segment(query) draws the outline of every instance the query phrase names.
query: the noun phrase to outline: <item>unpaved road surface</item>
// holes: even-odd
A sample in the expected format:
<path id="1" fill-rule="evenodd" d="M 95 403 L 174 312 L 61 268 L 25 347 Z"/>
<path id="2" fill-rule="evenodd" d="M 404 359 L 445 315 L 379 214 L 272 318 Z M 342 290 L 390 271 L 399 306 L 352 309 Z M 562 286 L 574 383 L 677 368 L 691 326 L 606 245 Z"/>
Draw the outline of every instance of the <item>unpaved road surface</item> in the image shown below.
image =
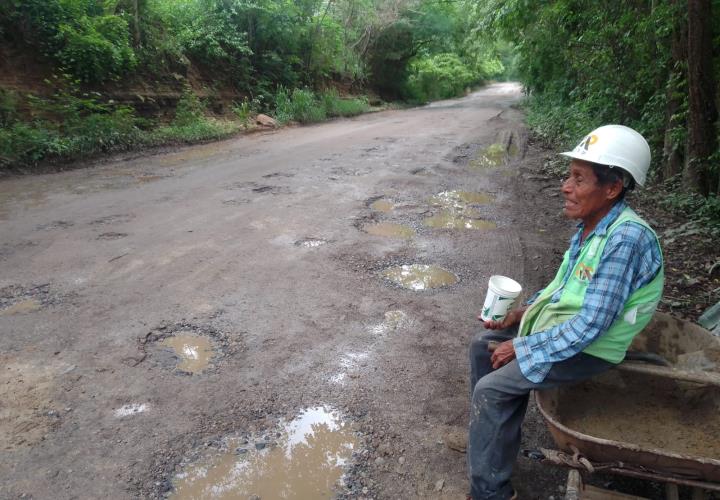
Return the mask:
<path id="1" fill-rule="evenodd" d="M 263 432 L 307 409 L 324 405 L 339 412 L 353 425 L 359 442 L 338 495 L 373 498 L 462 498 L 466 491 L 465 456 L 443 444 L 447 433 L 464 432 L 468 412 L 466 347 L 474 331 L 489 275 L 511 275 L 533 292 L 553 273 L 573 224 L 561 220 L 557 183 L 535 174 L 541 154 L 527 144 L 521 113 L 511 106 L 522 97 L 515 84 L 495 84 L 464 98 L 410 110 L 384 112 L 312 126 L 291 128 L 158 154 L 123 158 L 70 172 L 6 179 L 0 182 L 0 328 L 3 344 L 0 369 L 0 498 L 161 498 L 168 495 L 177 472 L 199 452 L 227 436 Z M 429 199 L 450 189 L 489 195 L 485 201 L 467 207 L 473 217 L 489 223 L 478 229 L 432 229 L 422 222 L 441 211 Z M 382 276 L 387 267 L 410 264 L 437 265 L 457 276 L 457 284 L 418 292 L 398 287 Z M 182 371 L 162 341 L 180 332 L 205 337 L 213 350 L 206 370 L 193 374 Z M 527 499 L 558 495 L 559 475 L 521 459 L 517 485 Z M 362 229 L 375 222 L 401 223 L 415 230 L 408 238 L 370 235 Z M 532 408 L 526 429 L 531 445 L 548 439 Z M 497 166 L 482 154 L 495 143 L 509 154 Z M 394 207 L 385 213 L 369 206 L 380 198 Z"/>

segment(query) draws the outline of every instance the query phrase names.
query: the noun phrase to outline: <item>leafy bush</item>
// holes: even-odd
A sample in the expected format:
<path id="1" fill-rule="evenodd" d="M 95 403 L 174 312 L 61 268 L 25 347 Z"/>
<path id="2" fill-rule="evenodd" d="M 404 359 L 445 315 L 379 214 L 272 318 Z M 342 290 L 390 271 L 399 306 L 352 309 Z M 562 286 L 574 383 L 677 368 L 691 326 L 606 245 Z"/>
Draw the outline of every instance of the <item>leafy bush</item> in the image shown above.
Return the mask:
<path id="1" fill-rule="evenodd" d="M 245 96 L 242 101 L 238 103 L 233 103 L 232 110 L 240 121 L 243 127 L 247 127 L 250 117 L 260 111 L 262 100 L 261 95 L 250 100 Z"/>
<path id="2" fill-rule="evenodd" d="M 132 108 L 120 106 L 106 113 L 94 113 L 80 117 L 73 117 L 67 121 L 63 127 L 47 121 L 38 121 L 30 123 L 17 122 L 11 126 L 0 129 L 0 165 L 32 165 L 44 159 L 60 158 L 71 159 L 86 157 L 93 154 L 130 148 L 143 143 L 143 135 L 136 123 L 136 119 Z"/>
<path id="3" fill-rule="evenodd" d="M 177 104 L 173 124 L 178 126 L 182 126 L 194 124 L 200 121 L 204 116 L 206 110 L 205 106 L 195 93 L 190 89 L 186 89 Z"/>
<path id="4" fill-rule="evenodd" d="M 111 79 L 117 79 L 135 67 L 136 63 L 135 55 L 129 43 L 128 23 L 121 16 L 110 15 L 94 17 L 83 16 L 73 22 L 60 24 L 58 28 L 58 37 L 64 41 L 64 46 L 57 52 L 57 57 L 63 66 L 79 79 L 85 82 L 101 82 Z"/>
<path id="5" fill-rule="evenodd" d="M 345 117 L 354 116 L 366 112 L 369 108 L 368 103 L 366 98 L 343 99 L 339 95 L 336 89 L 329 89 L 319 95 L 318 99 L 325 112 L 328 117 L 332 117 L 341 116 Z"/>
<path id="6" fill-rule="evenodd" d="M 11 125 L 18 117 L 17 113 L 18 99 L 17 93 L 13 91 L 2 89 L 0 89 L 0 127 L 5 127 Z"/>
<path id="7" fill-rule="evenodd" d="M 294 89 L 290 94 L 285 88 L 280 87 L 275 97 L 275 118 L 281 123 L 286 123 L 289 121 L 297 121 L 303 123 L 309 123 L 321 121 L 326 118 L 326 114 L 325 110 L 318 102 L 313 92 L 307 89 Z"/>
<path id="8" fill-rule="evenodd" d="M 236 133 L 239 129 L 238 125 L 231 122 L 226 122 L 203 117 L 194 122 L 179 125 L 174 123 L 168 126 L 164 126 L 154 130 L 150 133 L 146 140 L 147 144 L 162 144 L 170 142 L 184 142 L 189 143 L 224 138 Z"/>
<path id="9" fill-rule="evenodd" d="M 410 75 L 408 79 L 407 91 L 411 99 L 423 102 L 431 100 L 455 97 L 463 94 L 466 88 L 479 80 L 479 75 L 474 74 L 462 60 L 457 55 L 450 53 L 442 53 L 431 56 L 419 58 L 412 61 L 410 65 Z"/>
<path id="10" fill-rule="evenodd" d="M 18 122 L 9 127 L 0 128 L 0 166 L 33 164 L 45 157 L 50 150 L 55 149 L 57 135 L 52 130 L 32 124 Z"/>

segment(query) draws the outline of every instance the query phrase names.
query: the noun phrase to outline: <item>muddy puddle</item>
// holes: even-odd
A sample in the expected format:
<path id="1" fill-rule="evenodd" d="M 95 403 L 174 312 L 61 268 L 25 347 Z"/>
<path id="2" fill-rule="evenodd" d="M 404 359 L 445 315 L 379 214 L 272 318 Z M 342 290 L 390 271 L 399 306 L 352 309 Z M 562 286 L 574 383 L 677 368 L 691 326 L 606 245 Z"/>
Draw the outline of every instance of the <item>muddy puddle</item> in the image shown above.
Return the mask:
<path id="1" fill-rule="evenodd" d="M 251 498 L 268 499 L 330 499 L 336 496 L 345 469 L 349 464 L 353 451 L 358 448 L 358 441 L 351 424 L 344 420 L 337 410 L 320 406 L 306 409 L 292 421 L 280 421 L 280 430 L 258 438 L 246 437 L 230 438 L 226 440 L 224 450 L 206 455 L 177 474 L 173 481 L 174 490 L 168 498 L 179 500 L 202 499 L 246 499 Z"/>
<path id="2" fill-rule="evenodd" d="M 384 199 L 378 199 L 369 205 L 372 210 L 385 213 L 391 212 L 394 208 L 394 204 L 390 200 Z"/>
<path id="3" fill-rule="evenodd" d="M 720 389 L 689 384 L 685 385 L 663 379 L 659 380 L 643 377 L 636 380 L 624 380 L 629 384 L 623 387 L 595 382 L 586 382 L 574 389 L 561 392 L 559 418 L 564 425 L 595 437 L 636 444 L 644 448 L 653 448 L 698 457 L 720 459 L 720 407 Z"/>
<path id="4" fill-rule="evenodd" d="M 472 218 L 463 215 L 452 211 L 444 211 L 436 215 L 424 219 L 423 224 L 427 227 L 438 229 L 456 229 L 483 230 L 494 229 L 498 226 L 493 222 L 485 220 Z"/>
<path id="5" fill-rule="evenodd" d="M 121 407 L 114 410 L 113 413 L 116 418 L 123 418 L 129 416 L 140 414 L 145 412 L 149 410 L 149 405 L 145 403 L 133 403 L 131 404 L 126 404 Z"/>
<path id="6" fill-rule="evenodd" d="M 452 273 L 440 267 L 433 265 L 412 264 L 394 267 L 387 269 L 382 273 L 383 277 L 396 284 L 404 288 L 416 291 L 431 289 L 452 285 L 458 282 L 458 278 Z"/>
<path id="7" fill-rule="evenodd" d="M 415 230 L 408 226 L 394 223 L 380 222 L 382 223 L 368 224 L 364 225 L 362 229 L 367 233 L 372 235 L 384 237 L 408 239 L 412 238 L 415 234 Z"/>
<path id="8" fill-rule="evenodd" d="M 160 346 L 171 349 L 178 359 L 177 370 L 193 374 L 201 374 L 208 366 L 215 353 L 213 345 L 209 338 L 187 333 L 179 333 L 175 335 L 164 339 L 160 342 Z"/>
<path id="9" fill-rule="evenodd" d="M 517 155 L 519 151 L 516 145 L 512 144 L 508 147 L 500 143 L 495 143 L 480 151 L 476 158 L 469 163 L 470 168 L 489 168 L 498 167 L 506 164 L 510 158 Z"/>
<path id="10" fill-rule="evenodd" d="M 30 298 L 30 299 L 21 300 L 0 311 L 0 316 L 6 316 L 22 314 L 28 314 L 37 311 L 41 309 L 42 305 L 37 299 Z"/>
<path id="11" fill-rule="evenodd" d="M 429 202 L 432 205 L 450 209 L 464 210 L 468 205 L 493 204 L 495 200 L 492 195 L 486 193 L 462 191 L 458 190 L 449 190 L 437 194 L 430 198 Z"/>
<path id="12" fill-rule="evenodd" d="M 301 240 L 295 241 L 294 245 L 299 247 L 306 248 L 316 248 L 324 245 L 328 243 L 328 241 L 323 239 L 315 238 L 306 238 Z"/>
<path id="13" fill-rule="evenodd" d="M 371 333 L 377 335 L 381 335 L 394 332 L 408 325 L 409 323 L 407 314 L 401 310 L 391 310 L 384 313 L 384 320 L 382 323 L 375 325 L 370 328 Z"/>

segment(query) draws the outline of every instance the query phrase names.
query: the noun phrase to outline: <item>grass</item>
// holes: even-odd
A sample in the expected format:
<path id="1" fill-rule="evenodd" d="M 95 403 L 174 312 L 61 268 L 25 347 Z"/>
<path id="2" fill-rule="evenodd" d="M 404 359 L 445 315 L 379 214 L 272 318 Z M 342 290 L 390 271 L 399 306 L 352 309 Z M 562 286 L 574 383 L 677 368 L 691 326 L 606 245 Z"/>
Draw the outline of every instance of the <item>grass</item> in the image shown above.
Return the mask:
<path id="1" fill-rule="evenodd" d="M 16 111 L 17 99 L 0 99 L 0 170 L 30 166 L 49 161 L 71 161 L 113 152 L 174 143 L 192 143 L 222 139 L 231 136 L 248 127 L 251 113 L 258 111 L 258 103 L 244 101 L 234 106 L 235 120 L 218 119 L 207 116 L 206 106 L 192 91 L 187 90 L 178 102 L 174 120 L 168 124 L 154 124 L 137 116 L 132 108 L 99 103 L 95 98 L 79 98 L 65 93 L 58 100 L 34 98 L 30 101 L 36 118 L 32 121 L 23 121 Z M 366 112 L 370 109 L 366 98 L 341 98 L 334 89 L 317 94 L 307 89 L 295 89 L 290 92 L 280 87 L 276 96 L 275 117 L 281 124 L 291 121 L 310 123 L 322 121 L 330 117 L 350 117 Z"/>

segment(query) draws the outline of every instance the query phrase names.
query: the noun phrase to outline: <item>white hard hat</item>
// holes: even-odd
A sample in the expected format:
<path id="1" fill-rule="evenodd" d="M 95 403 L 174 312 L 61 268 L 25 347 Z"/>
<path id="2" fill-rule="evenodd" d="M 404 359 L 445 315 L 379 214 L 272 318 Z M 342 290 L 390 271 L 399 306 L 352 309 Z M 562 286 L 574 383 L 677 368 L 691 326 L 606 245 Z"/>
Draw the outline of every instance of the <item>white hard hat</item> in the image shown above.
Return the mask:
<path id="1" fill-rule="evenodd" d="M 650 148 L 643 136 L 631 128 L 621 125 L 605 125 L 594 130 L 589 134 L 571 151 L 560 153 L 565 156 L 611 167 L 617 167 L 627 172 L 640 187 L 644 185 L 651 158 Z"/>

